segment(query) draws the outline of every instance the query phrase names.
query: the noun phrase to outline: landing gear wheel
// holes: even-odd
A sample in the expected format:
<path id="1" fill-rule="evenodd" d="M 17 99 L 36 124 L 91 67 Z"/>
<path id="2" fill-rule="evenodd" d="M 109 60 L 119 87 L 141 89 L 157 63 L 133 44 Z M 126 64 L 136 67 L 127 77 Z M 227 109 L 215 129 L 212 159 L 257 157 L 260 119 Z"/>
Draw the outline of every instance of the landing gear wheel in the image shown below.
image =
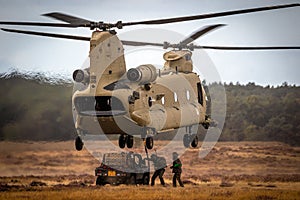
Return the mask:
<path id="1" fill-rule="evenodd" d="M 75 147 L 77 151 L 81 151 L 83 148 L 84 143 L 83 142 L 79 136 L 77 136 L 75 140 Z"/>
<path id="2" fill-rule="evenodd" d="M 184 147 L 188 148 L 190 145 L 190 138 L 188 134 L 185 134 L 183 138 L 183 143 Z"/>
<path id="3" fill-rule="evenodd" d="M 153 137 L 147 137 L 146 140 L 146 145 L 147 149 L 152 149 L 153 147 L 153 142 L 154 144 L 153 139 Z"/>
<path id="4" fill-rule="evenodd" d="M 126 141 L 126 135 L 120 135 L 119 138 L 119 147 L 123 149 L 125 147 Z"/>
<path id="5" fill-rule="evenodd" d="M 191 143 L 191 145 L 194 149 L 195 148 L 198 146 L 198 139 L 197 135 L 193 135 L 192 137 L 193 139 Z"/>
<path id="6" fill-rule="evenodd" d="M 132 148 L 133 146 L 134 140 L 133 136 L 129 135 L 127 137 L 127 142 L 126 140 L 127 146 L 128 148 Z"/>
<path id="7" fill-rule="evenodd" d="M 203 126 L 206 130 L 207 129 L 209 128 L 209 124 L 208 123 L 204 123 Z"/>

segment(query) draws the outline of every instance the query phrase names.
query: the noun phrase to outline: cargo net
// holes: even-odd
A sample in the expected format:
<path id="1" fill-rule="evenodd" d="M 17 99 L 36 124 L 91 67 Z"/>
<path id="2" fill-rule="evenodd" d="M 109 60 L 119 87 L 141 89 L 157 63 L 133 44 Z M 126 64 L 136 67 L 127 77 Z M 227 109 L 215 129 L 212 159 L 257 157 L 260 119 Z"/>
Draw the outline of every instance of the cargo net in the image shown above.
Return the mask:
<path id="1" fill-rule="evenodd" d="M 102 163 L 108 166 L 113 167 L 125 167 L 127 163 L 126 162 L 127 157 L 127 153 L 123 152 L 121 153 L 112 153 L 104 154 Z"/>

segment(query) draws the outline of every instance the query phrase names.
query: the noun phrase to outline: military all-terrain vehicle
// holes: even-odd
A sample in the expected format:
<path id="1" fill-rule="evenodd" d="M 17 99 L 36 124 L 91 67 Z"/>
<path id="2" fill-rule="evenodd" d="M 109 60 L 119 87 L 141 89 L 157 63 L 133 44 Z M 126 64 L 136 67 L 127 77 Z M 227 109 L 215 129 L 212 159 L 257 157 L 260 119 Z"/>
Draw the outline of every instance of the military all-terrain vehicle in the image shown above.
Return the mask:
<path id="1" fill-rule="evenodd" d="M 143 159 L 141 155 L 136 153 L 130 152 L 128 153 L 122 152 L 120 153 L 108 153 L 104 154 L 103 159 L 99 167 L 95 168 L 95 176 L 97 176 L 96 185 L 101 185 L 110 184 L 114 185 L 125 184 L 140 184 L 147 185 L 149 184 L 150 170 L 149 162 Z"/>

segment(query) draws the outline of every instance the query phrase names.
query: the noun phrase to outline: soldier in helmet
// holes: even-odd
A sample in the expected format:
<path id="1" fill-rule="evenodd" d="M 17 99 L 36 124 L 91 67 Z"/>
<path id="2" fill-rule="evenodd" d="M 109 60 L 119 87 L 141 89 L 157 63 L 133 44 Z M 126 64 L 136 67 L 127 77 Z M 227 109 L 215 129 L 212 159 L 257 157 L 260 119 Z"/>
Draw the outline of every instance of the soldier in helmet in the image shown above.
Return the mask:
<path id="1" fill-rule="evenodd" d="M 159 157 L 155 154 L 152 154 L 150 159 L 149 160 L 153 162 L 154 167 L 155 171 L 151 179 L 151 186 L 154 186 L 155 182 L 155 178 L 156 179 L 158 175 L 160 180 L 160 181 L 163 186 L 165 186 L 165 181 L 164 183 L 163 175 L 165 171 L 165 167 L 167 166 L 166 161 L 167 160 L 163 157 Z"/>
<path id="2" fill-rule="evenodd" d="M 173 152 L 173 164 L 170 168 L 172 169 L 172 173 L 174 173 L 173 178 L 173 187 L 176 187 L 176 180 L 177 180 L 180 186 L 183 187 L 184 187 L 184 186 L 181 180 L 182 166 L 182 164 L 179 158 L 177 153 L 175 152 Z"/>

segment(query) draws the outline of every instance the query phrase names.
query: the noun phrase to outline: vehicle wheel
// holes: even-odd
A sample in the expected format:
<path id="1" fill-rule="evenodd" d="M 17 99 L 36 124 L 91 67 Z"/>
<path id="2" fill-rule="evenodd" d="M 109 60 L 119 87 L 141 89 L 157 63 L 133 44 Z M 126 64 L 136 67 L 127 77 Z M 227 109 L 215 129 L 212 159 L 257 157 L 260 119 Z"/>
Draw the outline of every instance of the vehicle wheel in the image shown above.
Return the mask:
<path id="1" fill-rule="evenodd" d="M 81 151 L 83 148 L 84 143 L 83 142 L 79 136 L 77 136 L 75 140 L 75 147 L 77 151 Z"/>
<path id="2" fill-rule="evenodd" d="M 198 139 L 197 135 L 193 135 L 193 139 L 191 145 L 194 149 L 195 148 L 198 146 Z"/>
<path id="3" fill-rule="evenodd" d="M 133 174 L 129 179 L 128 182 L 128 184 L 132 185 L 136 184 L 135 178 Z"/>
<path id="4" fill-rule="evenodd" d="M 154 144 L 153 139 L 153 137 L 149 136 L 151 137 L 147 137 L 146 140 L 146 145 L 147 149 L 152 149 L 153 147 L 153 142 Z"/>
<path id="5" fill-rule="evenodd" d="M 127 137 L 127 146 L 128 148 L 132 148 L 133 146 L 134 140 L 133 136 L 129 135 Z"/>
<path id="6" fill-rule="evenodd" d="M 103 184 L 100 177 L 98 176 L 96 180 L 96 185 L 103 185 Z"/>
<path id="7" fill-rule="evenodd" d="M 126 141 L 126 135 L 123 135 L 123 134 L 119 136 L 119 147 L 123 149 L 125 147 Z"/>
<path id="8" fill-rule="evenodd" d="M 188 148 L 190 145 L 190 139 L 188 134 L 185 134 L 183 138 L 183 143 L 184 147 Z"/>

